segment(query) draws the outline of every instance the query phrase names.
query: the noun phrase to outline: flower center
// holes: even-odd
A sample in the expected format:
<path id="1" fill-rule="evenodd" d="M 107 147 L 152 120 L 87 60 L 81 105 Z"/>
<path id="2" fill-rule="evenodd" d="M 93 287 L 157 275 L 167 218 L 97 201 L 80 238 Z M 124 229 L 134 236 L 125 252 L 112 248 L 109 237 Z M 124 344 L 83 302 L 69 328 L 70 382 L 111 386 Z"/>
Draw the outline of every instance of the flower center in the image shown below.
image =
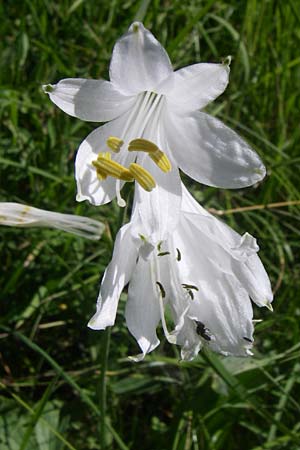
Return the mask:
<path id="1" fill-rule="evenodd" d="M 120 182 L 137 181 L 143 189 L 149 192 L 155 188 L 156 184 L 155 180 L 151 173 L 138 163 L 140 159 L 144 160 L 143 154 L 150 158 L 157 166 L 161 170 L 165 173 L 171 171 L 171 163 L 166 154 L 153 141 L 158 139 L 159 129 L 159 119 L 164 100 L 163 96 L 149 91 L 139 95 L 135 104 L 129 114 L 120 136 L 109 136 L 106 142 L 109 152 L 100 152 L 96 160 L 91 162 L 96 171 L 99 181 L 103 181 L 108 177 L 113 177 L 117 179 L 116 188 L 117 199 L 120 206 L 125 206 L 125 203 L 120 194 Z M 133 152 L 137 153 L 133 156 L 129 154 Z M 114 160 L 115 157 L 118 161 Z"/>

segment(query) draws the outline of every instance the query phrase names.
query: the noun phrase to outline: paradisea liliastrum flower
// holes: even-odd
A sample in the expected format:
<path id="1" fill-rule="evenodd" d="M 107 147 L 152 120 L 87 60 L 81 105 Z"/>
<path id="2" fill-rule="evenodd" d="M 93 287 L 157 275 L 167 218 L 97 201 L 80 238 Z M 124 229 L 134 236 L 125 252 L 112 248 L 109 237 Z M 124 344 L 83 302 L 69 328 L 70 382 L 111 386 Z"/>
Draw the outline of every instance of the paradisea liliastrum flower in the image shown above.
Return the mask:
<path id="1" fill-rule="evenodd" d="M 125 181 L 136 181 L 147 191 L 156 190 L 156 198 L 153 202 L 163 207 L 166 201 L 165 195 L 171 196 L 173 215 L 180 210 L 181 188 L 177 167 L 194 179 L 207 185 L 228 188 L 239 188 L 252 185 L 265 177 L 265 168 L 258 156 L 243 139 L 217 119 L 199 110 L 223 93 L 228 83 L 229 63 L 217 64 L 200 63 L 192 65 L 173 72 L 170 60 L 165 50 L 150 32 L 140 22 L 135 22 L 114 46 L 109 71 L 111 81 L 83 79 L 63 79 L 55 85 L 45 85 L 44 90 L 53 102 L 65 112 L 82 120 L 107 123 L 93 131 L 80 145 L 76 159 L 77 201 L 87 200 L 96 205 L 107 203 L 116 196 L 120 206 L 126 205 L 120 194 L 120 190 Z"/>
<path id="2" fill-rule="evenodd" d="M 151 242 L 151 237 L 140 234 L 143 227 L 135 208 L 131 221 L 120 229 L 116 239 L 112 260 L 106 270 L 101 284 L 96 313 L 89 322 L 89 327 L 99 331 L 114 324 L 120 295 L 125 285 L 129 282 L 128 295 L 125 312 L 126 322 L 129 330 L 136 339 L 143 353 L 133 359 L 140 360 L 160 344 L 155 330 L 161 321 L 167 341 L 180 345 L 182 358 L 188 360 L 194 358 L 203 345 L 224 355 L 246 356 L 252 354 L 250 350 L 253 344 L 253 315 L 251 300 L 259 306 L 267 306 L 270 310 L 273 297 L 268 276 L 257 254 L 259 248 L 254 238 L 248 233 L 241 236 L 201 207 L 182 185 L 183 195 L 179 222 L 173 232 L 164 240 L 157 243 Z M 169 310 L 174 324 L 171 333 L 168 329 L 165 316 L 165 309 Z"/>
<path id="3" fill-rule="evenodd" d="M 54 228 L 94 240 L 99 240 L 104 230 L 104 224 L 98 221 L 82 216 L 68 214 L 64 214 L 51 211 L 47 211 L 23 204 L 8 202 L 0 202 L 0 225 L 23 227 L 47 227 Z"/>

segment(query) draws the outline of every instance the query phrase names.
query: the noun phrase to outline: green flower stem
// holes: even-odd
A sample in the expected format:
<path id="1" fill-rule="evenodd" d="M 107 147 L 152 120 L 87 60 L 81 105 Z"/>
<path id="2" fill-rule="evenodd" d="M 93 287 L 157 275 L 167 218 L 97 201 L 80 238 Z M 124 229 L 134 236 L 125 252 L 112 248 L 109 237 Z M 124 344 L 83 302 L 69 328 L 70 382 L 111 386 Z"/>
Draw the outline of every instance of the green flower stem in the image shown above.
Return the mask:
<path id="1" fill-rule="evenodd" d="M 104 331 L 103 331 L 101 351 L 101 374 L 99 382 L 99 400 L 101 416 L 100 417 L 100 438 L 101 450 L 105 449 L 107 445 L 107 427 L 105 421 L 107 404 L 106 375 L 110 343 L 111 328 L 109 327 Z"/>

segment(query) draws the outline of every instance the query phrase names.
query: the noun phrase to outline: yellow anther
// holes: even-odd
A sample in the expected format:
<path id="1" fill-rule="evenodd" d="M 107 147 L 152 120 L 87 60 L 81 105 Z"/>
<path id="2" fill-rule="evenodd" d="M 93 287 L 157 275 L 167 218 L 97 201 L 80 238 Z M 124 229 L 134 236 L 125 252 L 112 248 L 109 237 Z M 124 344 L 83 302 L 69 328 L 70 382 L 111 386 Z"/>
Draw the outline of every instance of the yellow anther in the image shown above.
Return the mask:
<path id="1" fill-rule="evenodd" d="M 166 154 L 160 150 L 157 150 L 157 151 L 153 153 L 149 153 L 149 156 L 157 165 L 164 173 L 169 172 L 171 169 L 171 164 Z"/>
<path id="2" fill-rule="evenodd" d="M 98 156 L 98 158 L 96 161 L 92 161 L 93 166 L 97 169 L 97 175 L 106 176 L 111 176 L 118 179 L 125 181 L 133 181 L 134 179 L 131 173 L 127 168 L 116 162 L 107 158 Z"/>
<path id="3" fill-rule="evenodd" d="M 140 138 L 136 139 L 135 139 L 130 142 L 128 148 L 129 151 L 143 151 L 149 153 L 153 153 L 160 149 L 158 147 L 158 146 L 152 142 L 148 140 Z"/>
<path id="4" fill-rule="evenodd" d="M 110 152 L 101 152 L 100 154 L 99 152 L 97 159 L 99 160 L 104 159 L 111 160 L 111 156 Z"/>
<path id="5" fill-rule="evenodd" d="M 96 170 L 97 172 L 97 177 L 99 181 L 103 181 L 107 179 L 107 175 L 101 170 L 97 168 Z"/>
<path id="6" fill-rule="evenodd" d="M 97 177 L 99 181 L 103 181 L 107 179 L 107 175 L 105 171 L 104 171 L 99 168 L 97 168 Z M 111 160 L 111 156 L 110 152 L 101 152 L 100 154 L 99 152 L 97 159 L 99 160 L 104 159 Z"/>
<path id="7" fill-rule="evenodd" d="M 150 192 L 156 186 L 156 182 L 152 176 L 148 171 L 138 164 L 134 163 L 130 163 L 129 170 L 131 174 L 134 178 L 146 191 Z"/>
<path id="8" fill-rule="evenodd" d="M 168 158 L 165 153 L 160 150 L 157 145 L 150 141 L 142 138 L 132 140 L 129 144 L 128 149 L 130 151 L 142 151 L 148 153 L 151 158 L 163 172 L 167 172 L 171 170 L 171 164 Z"/>
<path id="9" fill-rule="evenodd" d="M 106 143 L 109 148 L 114 152 L 117 153 L 119 152 L 121 148 L 124 143 L 124 141 L 117 137 L 111 136 L 107 139 Z"/>

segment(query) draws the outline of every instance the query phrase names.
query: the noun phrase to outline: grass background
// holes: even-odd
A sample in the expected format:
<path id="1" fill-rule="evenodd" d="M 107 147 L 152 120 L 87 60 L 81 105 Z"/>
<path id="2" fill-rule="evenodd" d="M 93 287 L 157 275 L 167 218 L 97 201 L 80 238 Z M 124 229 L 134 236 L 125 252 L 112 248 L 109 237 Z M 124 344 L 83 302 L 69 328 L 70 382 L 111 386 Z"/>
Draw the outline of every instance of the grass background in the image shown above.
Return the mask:
<path id="1" fill-rule="evenodd" d="M 290 204 L 285 207 L 243 210 L 239 208 L 300 200 L 299 186 L 300 28 L 299 1 L 253 0 L 235 1 L 189 0 L 157 1 L 9 0 L 0 4 L 1 33 L 0 95 L 1 135 L 0 158 L 1 169 L 0 200 L 28 203 L 37 207 L 98 218 L 106 223 L 106 232 L 99 244 L 53 230 L 1 228 L 0 353 L 1 376 L 0 393 L 0 449 L 19 450 L 100 449 L 187 450 L 300 449 L 299 397 L 300 365 L 299 319 L 300 313 L 299 206 Z M 137 346 L 123 323 L 126 294 L 122 294 L 116 325 L 112 328 L 106 378 L 105 440 L 101 430 L 100 407 L 103 403 L 103 369 L 102 356 L 109 334 L 88 330 L 85 325 L 94 310 L 100 279 L 111 256 L 114 235 L 127 216 L 114 203 L 100 208 L 75 203 L 74 155 L 80 142 L 95 126 L 67 116 L 55 107 L 42 92 L 40 85 L 68 77 L 106 78 L 113 44 L 135 19 L 141 19 L 168 50 L 175 69 L 199 61 L 217 62 L 229 54 L 233 56 L 230 86 L 209 110 L 245 137 L 263 158 L 268 170 L 268 177 L 258 186 L 238 191 L 219 190 L 198 185 L 185 180 L 196 197 L 206 207 L 225 212 L 222 219 L 241 233 L 248 231 L 259 239 L 260 255 L 270 275 L 276 296 L 273 313 L 255 308 L 255 317 L 264 320 L 256 327 L 255 357 L 248 359 L 223 358 L 204 352 L 192 363 L 178 363 L 178 349 L 162 340 L 160 347 L 139 364 L 130 363 L 126 356 L 137 352 Z"/>

